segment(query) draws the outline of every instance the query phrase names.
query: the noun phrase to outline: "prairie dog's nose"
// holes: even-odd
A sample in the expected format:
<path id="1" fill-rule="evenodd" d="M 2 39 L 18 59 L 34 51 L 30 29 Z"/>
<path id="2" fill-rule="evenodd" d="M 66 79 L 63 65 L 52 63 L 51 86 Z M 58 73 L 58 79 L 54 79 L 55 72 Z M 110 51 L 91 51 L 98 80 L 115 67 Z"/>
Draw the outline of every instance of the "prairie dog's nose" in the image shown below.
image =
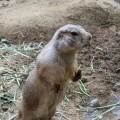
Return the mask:
<path id="1" fill-rule="evenodd" d="M 88 39 L 91 40 L 92 38 L 92 34 L 91 37 L 90 35 Z"/>
<path id="2" fill-rule="evenodd" d="M 91 40 L 92 38 L 92 36 L 89 32 L 88 34 L 88 40 Z"/>

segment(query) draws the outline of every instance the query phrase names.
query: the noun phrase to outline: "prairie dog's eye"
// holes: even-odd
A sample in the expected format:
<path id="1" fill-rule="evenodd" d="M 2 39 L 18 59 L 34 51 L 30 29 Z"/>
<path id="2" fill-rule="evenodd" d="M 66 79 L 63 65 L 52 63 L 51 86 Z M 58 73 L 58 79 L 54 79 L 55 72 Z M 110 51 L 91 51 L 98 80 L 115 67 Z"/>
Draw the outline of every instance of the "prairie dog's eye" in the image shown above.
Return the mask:
<path id="1" fill-rule="evenodd" d="M 76 36 L 78 36 L 78 33 L 76 32 L 71 32 L 71 35 Z"/>

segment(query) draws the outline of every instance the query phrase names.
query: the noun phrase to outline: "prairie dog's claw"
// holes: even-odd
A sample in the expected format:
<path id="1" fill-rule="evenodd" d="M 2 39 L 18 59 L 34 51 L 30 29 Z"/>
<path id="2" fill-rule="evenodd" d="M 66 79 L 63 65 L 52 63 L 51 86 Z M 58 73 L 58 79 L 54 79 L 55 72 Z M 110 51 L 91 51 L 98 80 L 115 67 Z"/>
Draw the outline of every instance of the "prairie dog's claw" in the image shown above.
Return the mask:
<path id="1" fill-rule="evenodd" d="M 75 72 L 75 75 L 72 79 L 73 82 L 75 82 L 79 80 L 80 78 L 81 80 L 81 70 L 77 70 L 79 71 Z"/>

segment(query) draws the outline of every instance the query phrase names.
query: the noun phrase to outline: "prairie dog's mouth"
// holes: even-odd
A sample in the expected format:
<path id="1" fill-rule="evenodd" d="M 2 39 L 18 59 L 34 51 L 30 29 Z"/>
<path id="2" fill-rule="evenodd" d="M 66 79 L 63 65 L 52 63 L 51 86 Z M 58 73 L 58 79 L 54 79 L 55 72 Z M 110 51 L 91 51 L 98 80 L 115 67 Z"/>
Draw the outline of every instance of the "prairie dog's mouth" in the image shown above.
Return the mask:
<path id="1" fill-rule="evenodd" d="M 85 44 L 84 43 L 83 47 L 86 47 L 89 46 L 87 47 L 91 46 L 91 42 L 89 42 Z"/>

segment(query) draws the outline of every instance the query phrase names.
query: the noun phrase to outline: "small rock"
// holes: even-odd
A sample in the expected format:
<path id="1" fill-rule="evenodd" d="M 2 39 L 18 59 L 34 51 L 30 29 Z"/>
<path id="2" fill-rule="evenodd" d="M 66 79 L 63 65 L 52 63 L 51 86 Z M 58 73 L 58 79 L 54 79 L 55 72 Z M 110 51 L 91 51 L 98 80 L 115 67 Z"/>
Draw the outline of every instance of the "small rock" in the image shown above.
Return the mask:
<path id="1" fill-rule="evenodd" d="M 5 93 L 6 89 L 3 94 L 0 98 L 1 100 L 6 101 L 13 102 L 9 99 L 13 97 L 7 92 L 6 91 Z"/>
<path id="2" fill-rule="evenodd" d="M 14 113 L 14 109 L 11 108 L 10 111 L 12 113 Z"/>
<path id="3" fill-rule="evenodd" d="M 88 82 L 87 78 L 83 78 L 80 80 L 84 83 Z"/>
<path id="4" fill-rule="evenodd" d="M 120 37 L 120 31 L 118 31 L 117 33 L 116 31 L 116 36 Z"/>
<path id="5" fill-rule="evenodd" d="M 120 5 L 120 0 L 113 0 L 119 3 Z"/>
<path id="6" fill-rule="evenodd" d="M 81 102 L 80 98 L 77 98 L 76 97 L 75 102 L 80 103 Z"/>
<path id="7" fill-rule="evenodd" d="M 3 112 L 6 112 L 8 109 L 8 107 L 4 106 L 2 108 Z"/>
<path id="8" fill-rule="evenodd" d="M 117 90 L 118 92 L 118 88 L 115 86 L 111 89 L 116 92 Z"/>
<path id="9" fill-rule="evenodd" d="M 11 41 L 8 40 L 3 38 L 0 38 L 0 43 L 3 43 L 9 45 L 11 44 Z"/>
<path id="10" fill-rule="evenodd" d="M 120 73 L 120 68 L 119 68 L 115 70 L 116 73 Z"/>
<path id="11" fill-rule="evenodd" d="M 92 100 L 90 104 L 91 107 L 93 108 L 100 107 L 100 104 L 98 99 L 96 98 Z"/>
<path id="12" fill-rule="evenodd" d="M 10 4 L 7 3 L 4 3 L 3 2 L 2 7 L 6 7 Z"/>
<path id="13" fill-rule="evenodd" d="M 1 96 L 0 99 L 6 101 L 8 101 L 8 98 Z"/>
<path id="14" fill-rule="evenodd" d="M 71 94 L 70 94 L 66 97 L 71 98 L 74 96 Z"/>
<path id="15" fill-rule="evenodd" d="M 113 32 L 117 31 L 116 30 L 116 26 L 112 25 L 109 29 Z"/>
<path id="16" fill-rule="evenodd" d="M 3 97 L 6 98 L 11 98 L 11 96 L 8 92 L 4 92 Z"/>

